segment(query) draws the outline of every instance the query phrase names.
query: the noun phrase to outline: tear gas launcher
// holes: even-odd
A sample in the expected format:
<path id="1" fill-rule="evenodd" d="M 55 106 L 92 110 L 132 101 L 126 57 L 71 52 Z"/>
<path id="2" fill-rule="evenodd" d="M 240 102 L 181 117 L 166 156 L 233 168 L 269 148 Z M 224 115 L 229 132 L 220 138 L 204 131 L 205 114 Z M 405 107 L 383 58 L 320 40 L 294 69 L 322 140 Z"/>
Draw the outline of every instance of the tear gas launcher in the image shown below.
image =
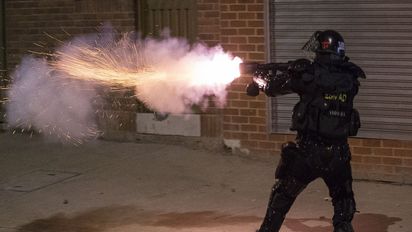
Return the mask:
<path id="1" fill-rule="evenodd" d="M 283 63 L 266 63 L 246 62 L 240 64 L 240 74 L 249 74 L 253 75 L 251 83 L 248 84 L 246 89 L 247 95 L 251 96 L 255 96 L 259 95 L 260 90 L 266 93 L 267 88 L 268 88 L 270 83 L 285 83 L 286 79 L 290 78 L 295 74 L 305 69 L 310 63 L 310 61 L 306 59 L 297 59 L 299 60 L 290 61 Z M 283 86 L 276 86 L 281 90 Z"/>

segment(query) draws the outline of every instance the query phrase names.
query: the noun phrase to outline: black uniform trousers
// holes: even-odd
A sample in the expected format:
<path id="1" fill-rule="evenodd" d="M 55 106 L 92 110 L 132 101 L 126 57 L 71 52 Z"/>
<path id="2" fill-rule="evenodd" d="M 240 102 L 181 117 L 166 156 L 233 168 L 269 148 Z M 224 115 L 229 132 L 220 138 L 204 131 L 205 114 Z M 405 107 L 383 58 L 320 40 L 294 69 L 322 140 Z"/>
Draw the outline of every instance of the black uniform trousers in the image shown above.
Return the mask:
<path id="1" fill-rule="evenodd" d="M 352 232 L 353 230 L 351 223 L 356 206 L 352 189 L 352 176 L 350 162 L 351 154 L 346 139 L 343 141 L 325 141 L 325 139 L 314 136 L 304 136 L 298 135 L 296 143 L 288 143 L 283 146 L 280 161 L 276 171 L 276 178 L 278 179 L 272 190 L 265 218 L 258 232 L 278 232 L 284 219 L 286 214 L 299 194 L 309 183 L 318 178 L 322 178 L 328 187 L 334 209 L 333 223 L 335 232 Z"/>

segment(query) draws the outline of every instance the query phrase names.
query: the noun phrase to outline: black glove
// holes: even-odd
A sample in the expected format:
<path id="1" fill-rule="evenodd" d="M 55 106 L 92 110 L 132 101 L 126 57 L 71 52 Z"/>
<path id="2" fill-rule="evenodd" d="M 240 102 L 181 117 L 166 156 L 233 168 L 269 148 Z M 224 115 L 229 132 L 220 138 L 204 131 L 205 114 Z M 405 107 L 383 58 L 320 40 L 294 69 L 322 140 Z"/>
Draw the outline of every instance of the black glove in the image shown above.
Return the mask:
<path id="1" fill-rule="evenodd" d="M 252 82 L 248 84 L 246 88 L 246 93 L 249 97 L 250 96 L 254 97 L 259 95 L 259 86 L 254 82 Z"/>

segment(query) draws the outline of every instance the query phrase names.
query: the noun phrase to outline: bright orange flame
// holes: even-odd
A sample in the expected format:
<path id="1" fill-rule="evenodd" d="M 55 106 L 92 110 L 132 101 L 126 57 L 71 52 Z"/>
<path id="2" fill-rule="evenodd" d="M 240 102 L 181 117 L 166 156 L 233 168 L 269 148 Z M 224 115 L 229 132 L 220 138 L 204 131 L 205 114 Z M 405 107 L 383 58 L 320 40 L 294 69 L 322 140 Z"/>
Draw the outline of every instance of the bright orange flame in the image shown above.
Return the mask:
<path id="1" fill-rule="evenodd" d="M 225 86 L 229 84 L 234 80 L 240 76 L 239 65 L 242 61 L 239 57 L 231 58 L 228 54 L 224 53 L 218 53 L 210 60 L 205 61 L 197 63 L 194 71 L 197 72 L 193 74 L 193 77 L 197 77 L 192 79 L 192 84 L 199 86 Z"/>
<path id="2" fill-rule="evenodd" d="M 190 50 L 187 45 L 172 39 L 161 41 L 156 40 L 146 43 L 138 43 L 125 37 L 119 41 L 102 46 L 82 45 L 75 45 L 69 44 L 66 49 L 57 53 L 57 58 L 53 65 L 57 70 L 65 72 L 73 78 L 89 81 L 94 81 L 109 85 L 120 85 L 130 87 L 136 87 L 136 96 L 150 108 L 161 112 L 182 113 L 188 110 L 189 105 L 204 103 L 205 96 L 214 95 L 221 106 L 225 104 L 226 88 L 231 82 L 240 76 L 239 64 L 243 61 L 238 57 L 233 57 L 229 54 L 224 52 L 220 47 L 210 48 L 199 45 Z"/>

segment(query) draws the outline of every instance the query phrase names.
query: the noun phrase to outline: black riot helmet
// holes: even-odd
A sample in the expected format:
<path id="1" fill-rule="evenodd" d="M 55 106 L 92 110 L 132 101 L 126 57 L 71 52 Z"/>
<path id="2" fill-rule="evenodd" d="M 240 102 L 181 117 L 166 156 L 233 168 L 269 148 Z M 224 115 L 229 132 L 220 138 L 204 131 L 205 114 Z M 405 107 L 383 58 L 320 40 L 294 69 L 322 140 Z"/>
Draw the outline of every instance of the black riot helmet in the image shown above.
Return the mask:
<path id="1" fill-rule="evenodd" d="M 334 54 L 344 58 L 345 54 L 345 46 L 343 37 L 337 32 L 333 30 L 326 30 L 324 31 L 316 31 L 311 37 L 307 43 L 303 46 L 303 50 L 315 52 L 317 54 Z"/>

